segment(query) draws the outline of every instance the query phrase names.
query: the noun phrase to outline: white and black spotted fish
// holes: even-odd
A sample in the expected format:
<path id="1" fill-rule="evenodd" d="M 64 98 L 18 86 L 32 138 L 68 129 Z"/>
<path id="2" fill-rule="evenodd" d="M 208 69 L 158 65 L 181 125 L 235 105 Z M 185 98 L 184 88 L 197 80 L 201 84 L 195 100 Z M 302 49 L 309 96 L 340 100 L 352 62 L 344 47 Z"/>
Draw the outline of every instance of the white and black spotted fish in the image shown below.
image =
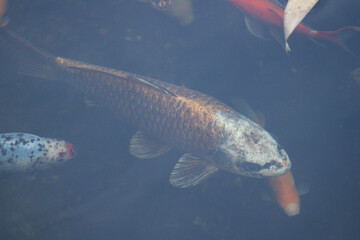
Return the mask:
<path id="1" fill-rule="evenodd" d="M 68 160 L 74 157 L 76 153 L 72 144 L 66 141 L 49 138 L 45 138 L 26 133 L 5 133 L 0 135 L 0 171 L 11 172 L 27 172 L 41 170 L 58 164 Z"/>

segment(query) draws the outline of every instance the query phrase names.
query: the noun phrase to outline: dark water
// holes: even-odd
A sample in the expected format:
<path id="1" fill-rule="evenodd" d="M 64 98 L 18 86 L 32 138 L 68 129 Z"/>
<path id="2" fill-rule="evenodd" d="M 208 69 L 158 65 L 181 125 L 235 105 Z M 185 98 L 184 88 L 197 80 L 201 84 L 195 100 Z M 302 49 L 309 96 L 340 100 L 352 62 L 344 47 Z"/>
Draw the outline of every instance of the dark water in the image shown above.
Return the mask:
<path id="1" fill-rule="evenodd" d="M 332 44 L 322 47 L 301 36 L 293 36 L 290 41 L 292 52 L 288 57 L 276 42 L 259 40 L 250 35 L 245 27 L 242 13 L 224 0 L 194 0 L 194 22 L 188 26 L 180 26 L 176 20 L 152 8 L 149 3 L 126 0 L 62 0 L 11 1 L 7 14 L 11 20 L 8 28 L 41 47 L 57 55 L 148 76 L 198 90 L 230 104 L 231 97 L 238 96 L 249 102 L 252 107 L 265 115 L 267 129 L 276 135 L 292 159 L 295 181 L 310 185 L 310 192 L 302 197 L 301 215 L 291 218 L 287 217 L 275 203 L 262 200 L 260 193 L 267 189 L 266 182 L 221 172 L 193 189 L 176 189 L 169 184 L 168 177 L 181 152 L 174 150 L 155 160 L 138 160 L 128 153 L 129 140 L 136 130 L 121 122 L 105 109 L 87 107 L 82 94 L 65 83 L 20 76 L 16 72 L 16 67 L 2 57 L 0 64 L 0 132 L 26 132 L 48 137 L 63 138 L 75 144 L 79 150 L 76 158 L 59 167 L 40 172 L 34 181 L 26 181 L 21 174 L 0 176 L 0 239 L 249 239 L 360 239 L 360 87 L 350 76 L 350 72 L 360 66 L 360 62 Z M 360 5 L 357 0 L 337 1 L 325 1 L 307 20 L 313 28 L 331 30 L 347 25 L 360 25 Z M 354 50 L 360 50 L 359 36 L 350 42 Z"/>

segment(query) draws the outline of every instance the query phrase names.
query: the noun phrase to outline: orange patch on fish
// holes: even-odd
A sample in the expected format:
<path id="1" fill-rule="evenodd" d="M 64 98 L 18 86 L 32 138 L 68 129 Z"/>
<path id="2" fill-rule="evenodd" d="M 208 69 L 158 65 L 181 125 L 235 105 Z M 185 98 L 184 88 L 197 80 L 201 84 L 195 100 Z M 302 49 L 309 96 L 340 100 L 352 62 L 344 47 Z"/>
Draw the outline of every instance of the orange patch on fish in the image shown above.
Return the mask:
<path id="1" fill-rule="evenodd" d="M 294 216 L 300 213 L 300 201 L 298 193 L 296 189 L 291 171 L 290 171 L 284 175 L 277 177 L 271 177 L 267 178 L 267 179 L 272 190 L 275 196 L 277 201 L 280 206 L 288 216 Z"/>

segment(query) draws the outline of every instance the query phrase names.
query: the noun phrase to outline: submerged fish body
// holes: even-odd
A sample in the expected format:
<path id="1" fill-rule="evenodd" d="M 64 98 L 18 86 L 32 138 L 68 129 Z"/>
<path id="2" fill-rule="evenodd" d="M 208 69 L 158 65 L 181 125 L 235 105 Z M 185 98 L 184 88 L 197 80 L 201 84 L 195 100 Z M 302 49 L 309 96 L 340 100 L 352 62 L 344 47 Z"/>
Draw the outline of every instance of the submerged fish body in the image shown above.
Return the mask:
<path id="1" fill-rule="evenodd" d="M 277 4 L 275 4 L 278 0 L 227 0 L 245 13 L 245 22 L 248 29 L 253 35 L 259 38 L 266 38 L 265 30 L 262 24 L 266 25 L 271 35 L 283 46 L 286 51 L 289 51 L 290 49 L 287 43 L 288 38 L 292 31 L 310 37 L 330 42 L 337 45 L 353 56 L 359 58 L 358 53 L 353 53 L 346 45 L 346 40 L 352 36 L 360 33 L 360 27 L 352 26 L 346 26 L 334 31 L 317 31 L 301 23 L 297 23 L 295 29 L 286 29 L 286 37 L 282 36 L 277 29 L 282 29 L 284 26 L 284 10 Z M 287 25 L 289 24 L 287 20 Z"/>
<path id="2" fill-rule="evenodd" d="M 291 171 L 289 171 L 289 172 L 282 176 L 276 177 L 269 177 L 268 180 L 270 186 L 280 207 L 281 207 L 288 216 L 294 216 L 300 213 L 300 200 L 294 181 Z"/>
<path id="3" fill-rule="evenodd" d="M 136 157 L 146 159 L 156 157 L 175 147 L 187 152 L 182 156 L 171 174 L 170 179 L 171 184 L 178 187 L 191 187 L 201 182 L 219 169 L 251 177 L 257 177 L 278 176 L 284 174 L 290 169 L 291 165 L 288 155 L 278 144 L 270 134 L 258 125 L 214 98 L 193 90 L 138 75 L 50 55 L 36 48 L 12 33 L 4 32 L 2 34 L 9 44 L 15 44 L 17 50 L 32 52 L 33 56 L 28 63 L 33 65 L 30 69 L 28 65 L 24 69 L 19 69 L 24 73 L 35 76 L 63 79 L 114 112 L 116 116 L 130 123 L 140 130 L 133 137 L 130 142 L 130 153 Z M 42 60 L 42 64 L 36 65 L 36 59 Z M 42 67 L 46 61 L 47 68 Z"/>
<path id="4" fill-rule="evenodd" d="M 72 144 L 64 141 L 50 138 L 45 138 L 26 133 L 5 133 L 0 135 L 0 171 L 11 172 L 29 172 L 44 169 L 66 161 L 74 157 L 76 153 Z"/>

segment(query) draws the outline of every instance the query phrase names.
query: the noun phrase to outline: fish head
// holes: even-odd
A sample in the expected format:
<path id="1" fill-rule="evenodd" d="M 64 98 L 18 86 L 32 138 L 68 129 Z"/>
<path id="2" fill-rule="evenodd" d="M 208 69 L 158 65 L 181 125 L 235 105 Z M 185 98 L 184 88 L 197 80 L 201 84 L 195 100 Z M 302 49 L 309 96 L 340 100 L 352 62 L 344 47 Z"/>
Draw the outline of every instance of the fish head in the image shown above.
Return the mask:
<path id="1" fill-rule="evenodd" d="M 262 177 L 281 176 L 290 170 L 291 166 L 290 160 L 286 152 L 268 132 L 262 127 L 236 112 L 229 113 L 218 113 L 215 125 L 218 125 L 222 132 L 220 135 L 222 136 L 217 148 L 211 155 L 211 159 L 219 168 L 242 175 L 253 177 Z"/>
<path id="2" fill-rule="evenodd" d="M 62 163 L 71 159 L 75 157 L 76 155 L 76 151 L 74 145 L 68 142 L 61 140 L 47 138 L 42 146 L 43 150 L 40 155 L 39 160 L 39 167 L 43 168 L 47 168 Z"/>

